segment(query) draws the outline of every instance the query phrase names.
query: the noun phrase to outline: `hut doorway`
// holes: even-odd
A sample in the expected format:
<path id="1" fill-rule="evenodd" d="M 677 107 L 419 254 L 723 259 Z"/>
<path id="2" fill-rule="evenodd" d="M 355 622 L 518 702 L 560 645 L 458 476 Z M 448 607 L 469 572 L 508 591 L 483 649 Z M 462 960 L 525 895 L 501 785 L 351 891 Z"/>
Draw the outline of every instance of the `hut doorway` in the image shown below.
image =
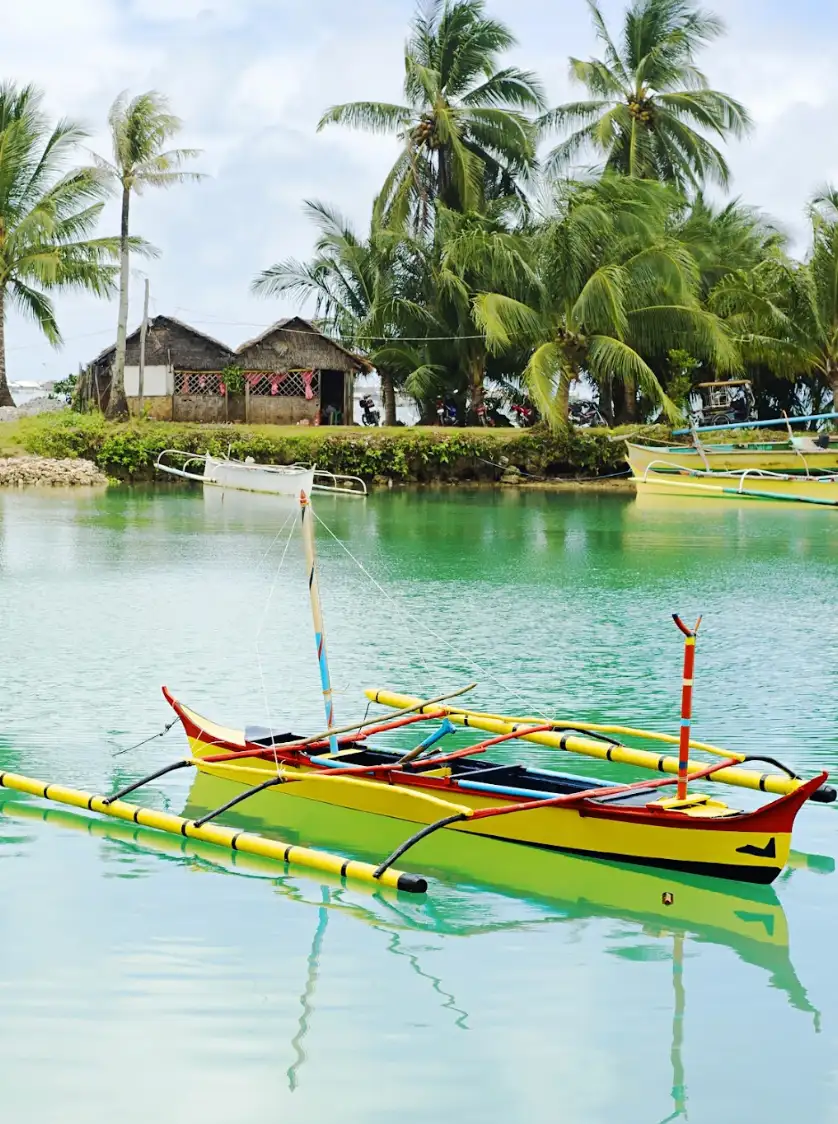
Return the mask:
<path id="1" fill-rule="evenodd" d="M 320 370 L 320 396 L 321 424 L 351 424 L 352 420 L 344 417 L 344 372 L 335 370 Z"/>

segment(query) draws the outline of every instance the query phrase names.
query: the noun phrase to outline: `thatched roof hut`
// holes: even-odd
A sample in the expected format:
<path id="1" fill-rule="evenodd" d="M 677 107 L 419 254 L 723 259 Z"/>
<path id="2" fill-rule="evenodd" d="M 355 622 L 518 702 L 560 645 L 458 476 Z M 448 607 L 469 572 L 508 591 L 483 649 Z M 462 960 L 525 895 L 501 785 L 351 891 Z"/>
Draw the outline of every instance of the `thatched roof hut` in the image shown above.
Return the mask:
<path id="1" fill-rule="evenodd" d="M 143 408 L 160 419 L 191 421 L 246 421 L 282 424 L 304 422 L 351 421 L 353 409 L 352 386 L 357 374 L 373 370 L 368 362 L 327 337 L 311 323 L 297 316 L 278 321 L 258 336 L 234 349 L 173 317 L 157 316 L 148 323 L 143 390 Z M 107 409 L 116 347 L 112 344 L 90 362 L 83 382 L 82 397 Z M 130 410 L 138 408 L 140 329 L 129 334 L 126 347 L 125 388 Z"/>

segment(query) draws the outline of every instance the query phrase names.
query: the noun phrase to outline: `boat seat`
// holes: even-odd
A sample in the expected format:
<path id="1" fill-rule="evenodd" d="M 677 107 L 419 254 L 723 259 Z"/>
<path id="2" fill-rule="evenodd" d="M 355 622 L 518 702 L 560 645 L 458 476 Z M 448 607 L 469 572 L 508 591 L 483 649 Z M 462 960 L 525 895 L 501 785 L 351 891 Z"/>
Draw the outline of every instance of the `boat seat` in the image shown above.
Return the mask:
<path id="1" fill-rule="evenodd" d="M 519 780 L 524 767 L 518 764 L 510 765 L 495 765 L 482 768 L 464 770 L 458 776 L 465 780 L 479 779 L 482 781 L 490 778 L 492 782 L 500 783 L 515 780 Z"/>
<path id="2" fill-rule="evenodd" d="M 303 736 L 294 734 L 290 732 L 279 732 L 267 727 L 254 725 L 245 727 L 244 737 L 248 744 L 264 746 L 268 748 L 289 742 L 303 740 Z"/>
<path id="3" fill-rule="evenodd" d="M 624 793 L 618 793 L 610 796 L 606 796 L 599 798 L 592 798 L 593 802 L 600 804 L 606 804 L 619 803 L 624 805 L 645 807 L 648 803 L 650 799 L 657 796 L 658 790 L 650 788 L 634 789 Z"/>

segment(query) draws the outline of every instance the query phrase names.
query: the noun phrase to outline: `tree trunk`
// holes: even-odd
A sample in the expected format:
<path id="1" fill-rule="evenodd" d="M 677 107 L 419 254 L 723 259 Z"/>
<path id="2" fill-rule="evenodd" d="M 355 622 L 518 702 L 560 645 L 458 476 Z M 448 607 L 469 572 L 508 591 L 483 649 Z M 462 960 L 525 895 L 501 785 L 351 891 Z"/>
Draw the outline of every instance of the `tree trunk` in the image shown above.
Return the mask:
<path id="1" fill-rule="evenodd" d="M 472 362 L 471 366 L 470 379 L 471 411 L 479 418 L 478 411 L 482 409 L 484 402 L 484 375 L 485 371 L 483 354 Z"/>
<path id="2" fill-rule="evenodd" d="M 109 417 L 125 416 L 128 412 L 124 383 L 124 377 L 128 313 L 129 309 L 129 250 L 128 246 L 129 224 L 130 188 L 123 185 L 120 236 L 120 269 L 119 304 L 116 349 L 113 363 L 110 393 L 107 413 Z"/>
<path id="3" fill-rule="evenodd" d="M 566 371 L 561 371 L 559 378 L 559 382 L 556 394 L 556 412 L 558 419 L 566 425 L 569 421 L 569 399 L 571 380 Z"/>
<path id="4" fill-rule="evenodd" d="M 611 377 L 608 376 L 603 379 L 599 389 L 599 406 L 600 412 L 610 428 L 614 423 L 613 390 Z"/>
<path id="5" fill-rule="evenodd" d="M 8 387 L 6 375 L 5 332 L 5 289 L 0 287 L 0 407 L 9 406 L 15 407 L 15 404 Z"/>
<path id="6" fill-rule="evenodd" d="M 638 415 L 637 389 L 635 380 L 630 378 L 625 378 L 623 382 L 623 393 L 624 401 L 623 418 L 626 423 L 633 423 L 638 421 Z"/>
<path id="7" fill-rule="evenodd" d="M 379 371 L 381 386 L 384 411 L 384 426 L 395 426 L 397 421 L 396 414 L 396 400 L 394 383 L 392 376 L 389 372 Z"/>
<path id="8" fill-rule="evenodd" d="M 833 411 L 838 413 L 838 364 L 832 360 L 827 360 L 825 370 L 826 378 L 833 395 Z M 2 383 L 0 383 L 0 394 L 2 391 Z"/>

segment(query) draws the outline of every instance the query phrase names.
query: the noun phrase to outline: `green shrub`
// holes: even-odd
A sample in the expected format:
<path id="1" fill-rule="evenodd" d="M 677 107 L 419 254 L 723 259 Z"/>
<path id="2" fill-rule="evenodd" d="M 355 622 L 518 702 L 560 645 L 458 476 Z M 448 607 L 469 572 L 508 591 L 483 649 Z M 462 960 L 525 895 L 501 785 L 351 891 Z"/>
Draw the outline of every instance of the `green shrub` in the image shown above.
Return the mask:
<path id="1" fill-rule="evenodd" d="M 110 476 L 127 481 L 162 479 L 153 466 L 160 452 L 169 447 L 191 452 L 252 459 L 264 463 L 309 463 L 338 474 L 356 475 L 370 482 L 377 477 L 420 483 L 497 480 L 508 464 L 533 477 L 580 476 L 592 477 L 618 473 L 626 467 L 623 443 L 608 439 L 620 431 L 569 429 L 556 435 L 539 429 L 484 433 L 458 429 L 436 430 L 405 428 L 397 434 L 364 430 L 327 434 L 323 430 L 275 431 L 235 426 L 216 427 L 149 421 L 110 424 L 100 415 L 61 414 L 32 419 L 23 428 L 23 443 L 29 452 L 48 457 L 83 457 L 91 460 Z M 663 427 L 648 427 L 644 434 L 665 441 L 668 433 Z"/>

